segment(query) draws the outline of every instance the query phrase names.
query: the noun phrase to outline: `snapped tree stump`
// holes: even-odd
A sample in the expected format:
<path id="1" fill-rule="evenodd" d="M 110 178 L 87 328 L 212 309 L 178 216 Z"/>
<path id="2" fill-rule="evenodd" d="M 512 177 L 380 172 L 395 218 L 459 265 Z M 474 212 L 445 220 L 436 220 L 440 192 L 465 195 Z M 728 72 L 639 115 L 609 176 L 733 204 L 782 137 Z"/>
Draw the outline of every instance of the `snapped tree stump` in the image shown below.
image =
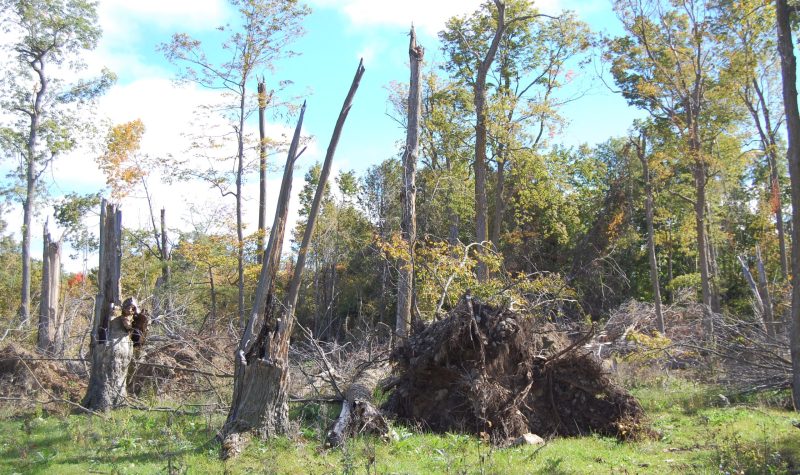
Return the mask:
<path id="1" fill-rule="evenodd" d="M 57 355 L 63 353 L 64 343 L 64 313 L 59 310 L 61 267 L 61 240 L 53 241 L 46 222 L 43 231 L 43 250 L 41 288 L 40 310 L 37 339 L 37 350 L 46 354 Z"/>
<path id="2" fill-rule="evenodd" d="M 103 411 L 119 406 L 127 396 L 126 381 L 129 367 L 133 359 L 133 343 L 130 337 L 130 326 L 126 321 L 126 315 L 115 316 L 115 310 L 120 304 L 121 234 L 121 213 L 116 206 L 108 203 L 104 200 L 101 207 L 100 248 L 98 278 L 99 289 L 95 301 L 95 308 L 90 347 L 92 363 L 89 384 L 82 405 L 88 409 L 96 411 Z"/>
<path id="3" fill-rule="evenodd" d="M 235 356 L 235 367 L 233 399 L 226 422 L 217 437 L 222 443 L 221 458 L 226 459 L 240 453 L 251 434 L 266 438 L 289 432 L 288 407 L 289 372 L 288 349 L 294 323 L 294 313 L 307 251 L 324 192 L 334 153 L 346 118 L 352 105 L 352 101 L 365 69 L 360 62 L 355 76 L 338 118 L 327 152 L 299 251 L 290 286 L 282 306 L 276 306 L 274 288 L 286 226 L 294 162 L 299 155 L 298 149 L 305 104 L 302 109 L 289 150 L 273 225 L 262 261 L 262 266 L 251 315 L 247 322 Z"/>

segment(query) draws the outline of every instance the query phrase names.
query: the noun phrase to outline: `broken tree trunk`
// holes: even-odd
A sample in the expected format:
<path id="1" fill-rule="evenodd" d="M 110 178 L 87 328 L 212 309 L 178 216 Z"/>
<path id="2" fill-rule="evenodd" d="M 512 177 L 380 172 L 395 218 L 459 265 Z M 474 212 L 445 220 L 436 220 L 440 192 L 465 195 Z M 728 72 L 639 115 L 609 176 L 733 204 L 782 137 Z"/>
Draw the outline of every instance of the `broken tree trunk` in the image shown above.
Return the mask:
<path id="1" fill-rule="evenodd" d="M 49 232 L 47 223 L 45 223 L 43 233 L 43 250 L 40 311 L 37 340 L 37 350 L 44 353 L 55 355 L 63 351 L 63 315 L 59 310 L 60 276 L 61 242 L 52 240 Z"/>
<path id="2" fill-rule="evenodd" d="M 326 156 L 323 170 L 309 215 L 290 286 L 283 308 L 283 315 L 278 315 L 275 311 L 273 287 L 285 231 L 291 185 L 292 169 L 296 156 L 305 104 L 302 111 L 290 148 L 273 226 L 265 253 L 252 313 L 247 323 L 236 357 L 233 399 L 226 423 L 218 436 L 222 443 L 222 458 L 228 458 L 239 454 L 251 433 L 255 432 L 262 439 L 289 432 L 288 407 L 289 367 L 288 356 L 289 341 L 294 323 L 294 311 L 307 249 L 313 230 L 334 152 L 345 120 L 364 69 L 360 63 L 336 125 Z"/>
<path id="3" fill-rule="evenodd" d="M 391 432 L 388 423 L 380 411 L 372 404 L 374 392 L 379 382 L 386 375 L 388 368 L 385 364 L 368 367 L 359 372 L 345 392 L 340 414 L 327 436 L 326 442 L 328 446 L 335 447 L 342 445 L 348 437 L 361 433 L 368 433 L 375 434 L 385 437 Z"/>
<path id="4" fill-rule="evenodd" d="M 410 324 L 413 295 L 414 269 L 414 250 L 416 238 L 416 163 L 418 155 L 421 101 L 420 86 L 420 69 L 424 54 L 424 49 L 417 45 L 415 30 L 412 26 L 410 33 L 409 55 L 410 63 L 410 79 L 407 112 L 408 116 L 406 146 L 403 156 L 403 188 L 402 201 L 403 213 L 401 225 L 401 235 L 407 247 L 408 254 L 406 259 L 401 258 L 398 264 L 399 270 L 395 334 L 400 338 L 405 338 L 408 334 Z"/>
<path id="5" fill-rule="evenodd" d="M 89 384 L 82 405 L 87 408 L 95 411 L 111 409 L 119 405 L 127 395 L 126 390 L 126 378 L 133 355 L 133 344 L 121 318 L 114 315 L 114 308 L 120 305 L 121 233 L 121 213 L 116 206 L 103 200 L 101 211 L 99 264 L 98 273 L 98 293 L 96 297 L 90 347 L 92 363 Z"/>
<path id="6" fill-rule="evenodd" d="M 298 150 L 305 109 L 304 102 L 288 153 L 272 229 L 262 261 L 262 267 L 250 317 L 247 322 L 235 358 L 234 389 L 233 398 L 226 422 L 217 437 L 222 441 L 222 459 L 238 455 L 252 432 L 265 439 L 288 431 L 288 398 L 281 396 L 281 381 L 286 381 L 289 366 L 284 362 L 271 360 L 263 351 L 264 341 L 270 337 L 271 329 L 269 325 L 274 323 L 271 317 L 273 308 L 273 288 L 283 242 L 291 191 L 294 163 L 298 156 Z"/>

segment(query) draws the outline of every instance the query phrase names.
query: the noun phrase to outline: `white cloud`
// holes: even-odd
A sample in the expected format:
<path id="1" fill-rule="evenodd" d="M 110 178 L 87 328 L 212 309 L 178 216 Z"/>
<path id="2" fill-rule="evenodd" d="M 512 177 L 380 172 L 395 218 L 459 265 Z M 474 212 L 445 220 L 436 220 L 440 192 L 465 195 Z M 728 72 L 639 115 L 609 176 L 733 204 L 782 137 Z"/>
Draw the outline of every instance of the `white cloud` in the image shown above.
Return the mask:
<path id="1" fill-rule="evenodd" d="M 356 27 L 384 26 L 409 27 L 412 23 L 419 29 L 430 35 L 434 35 L 444 27 L 446 20 L 454 16 L 469 14 L 475 11 L 484 0 L 407 0 L 402 2 L 386 0 L 310 0 L 311 4 L 320 7 L 341 10 Z M 556 12 L 559 0 L 542 0 L 534 3 L 541 11 L 549 13 Z"/>
<path id="2" fill-rule="evenodd" d="M 162 28 L 191 29 L 213 28 L 223 22 L 227 15 L 226 1 L 219 0 L 104 0 L 99 3 L 98 13 L 105 32 L 113 36 L 129 29 L 132 23 L 145 22 L 150 25 Z"/>

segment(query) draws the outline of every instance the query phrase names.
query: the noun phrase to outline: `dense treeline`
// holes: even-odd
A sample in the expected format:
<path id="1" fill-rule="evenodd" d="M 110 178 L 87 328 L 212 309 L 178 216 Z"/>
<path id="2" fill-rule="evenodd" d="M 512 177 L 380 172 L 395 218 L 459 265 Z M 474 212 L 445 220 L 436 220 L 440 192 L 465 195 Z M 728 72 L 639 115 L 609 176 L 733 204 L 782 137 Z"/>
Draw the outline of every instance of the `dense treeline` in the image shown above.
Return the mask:
<path id="1" fill-rule="evenodd" d="M 513 301 L 534 292 L 560 299 L 551 316 L 558 319 L 600 320 L 627 299 L 671 301 L 678 289 L 691 288 L 711 312 L 753 316 L 752 296 L 741 265 L 756 273 L 756 256 L 760 254 L 778 328 L 790 326 L 791 188 L 788 180 L 780 63 L 772 3 L 758 0 L 693 1 L 617 0 L 613 6 L 626 32 L 620 37 L 601 37 L 569 12 L 555 18 L 539 14 L 533 5 L 521 0 L 487 1 L 473 15 L 451 18 L 439 36 L 445 63 L 424 65 L 417 195 L 412 319 L 430 320 L 453 306 L 467 290 L 483 298 Z M 239 121 L 236 137 L 236 173 L 229 177 L 178 167 L 173 180 L 201 177 L 215 187 L 233 191 L 236 201 L 194 214 L 193 229 L 171 229 L 154 218 L 150 229 L 123 231 L 123 295 L 135 295 L 161 309 L 159 323 L 168 334 L 190 330 L 212 332 L 238 329 L 256 284 L 262 230 L 245 237 L 242 222 L 256 219 L 241 216 L 241 182 L 247 154 L 258 155 L 258 146 L 248 148 L 240 131 L 247 109 L 267 99 L 255 96 L 252 69 L 264 64 L 233 64 L 244 70 L 226 79 L 238 95 L 234 124 Z M 298 321 L 322 339 L 346 339 L 361 329 L 384 324 L 394 329 L 399 264 L 409 257 L 401 237 L 403 174 L 400 150 L 386 151 L 386 159 L 361 174 L 341 172 L 326 192 L 310 248 L 297 314 Z M 608 68 L 607 80 L 645 117 L 630 125 L 630 133 L 596 145 L 562 146 L 563 105 L 582 100 L 571 81 L 594 72 L 585 66 L 592 60 Z M 52 126 L 69 135 L 76 125 L 50 123 L 49 138 L 31 142 L 27 122 L 4 125 L 0 145 L 8 157 L 21 152 L 24 165 L 6 186 L 26 205 L 42 199 L 19 192 L 21 185 L 36 185 L 55 156 L 75 145 L 58 140 Z M 143 128 L 139 121 L 110 129 L 100 161 L 115 199 L 147 182 L 148 158 L 138 154 Z M 6 326 L 16 326 L 18 309 L 28 307 L 20 287 L 31 278 L 33 307 L 39 302 L 39 261 L 28 270 L 18 257 L 30 243 L 26 233 L 21 246 L 4 226 L 0 243 L 0 307 Z M 54 210 L 74 247 L 87 254 L 97 247 L 80 221 L 100 204 L 96 196 L 69 196 L 59 201 Z M 88 324 L 93 270 L 88 275 L 65 275 L 64 301 L 74 315 L 73 330 Z M 320 173 L 319 164 L 306 173 L 293 243 L 300 240 Z M 85 106 L 108 85 L 101 79 L 83 101 L 64 93 L 51 97 L 50 108 L 31 112 L 45 118 L 72 99 Z M 63 45 L 62 56 L 93 47 L 98 33 L 82 22 L 77 45 Z M 389 99 L 399 121 L 405 120 L 406 85 L 393 84 Z M 163 48 L 170 60 L 180 63 L 180 48 L 197 47 L 178 34 Z M 256 1 L 236 3 L 248 19 L 272 13 Z M 291 273 L 292 257 L 284 256 L 275 290 L 281 294 Z M 21 72 L 20 86 L 37 80 L 30 70 Z M 280 12 L 299 23 L 307 10 Z M 269 49 L 260 60 L 266 65 L 282 54 Z M 294 22 L 281 42 L 301 33 Z M 26 104 L 32 99 L 22 91 L 13 99 Z M 608 120 L 601 111 L 586 111 L 600 120 Z M 38 2 L 1 2 L 5 7 Z M 655 259 L 649 259 L 651 233 Z M 270 142 L 271 151 L 285 145 Z M 4 110 L 16 110 L 5 100 Z"/>

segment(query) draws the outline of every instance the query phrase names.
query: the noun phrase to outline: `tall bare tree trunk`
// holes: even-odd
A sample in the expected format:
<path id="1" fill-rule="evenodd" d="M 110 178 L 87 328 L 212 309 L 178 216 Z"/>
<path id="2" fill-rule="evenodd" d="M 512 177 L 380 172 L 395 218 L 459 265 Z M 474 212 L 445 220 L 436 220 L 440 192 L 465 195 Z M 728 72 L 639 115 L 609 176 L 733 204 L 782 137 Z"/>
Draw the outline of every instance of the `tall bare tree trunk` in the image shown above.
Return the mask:
<path id="1" fill-rule="evenodd" d="M 165 208 L 160 209 L 160 233 L 155 233 L 158 240 L 157 246 L 159 251 L 159 259 L 161 263 L 161 274 L 156 280 L 154 292 L 155 295 L 153 307 L 155 315 L 170 315 L 173 309 L 172 290 L 170 287 L 171 277 L 171 252 L 169 248 L 169 244 L 166 223 Z"/>
<path id="2" fill-rule="evenodd" d="M 254 432 L 262 439 L 289 432 L 288 407 L 289 365 L 288 358 L 289 341 L 294 323 L 294 312 L 307 250 L 321 202 L 335 149 L 354 96 L 364 70 L 360 63 L 354 80 L 333 133 L 298 255 L 297 262 L 284 305 L 285 311 L 279 314 L 273 313 L 273 290 L 285 229 L 291 185 L 292 170 L 296 157 L 305 104 L 302 110 L 289 151 L 274 221 L 265 253 L 253 308 L 241 339 L 235 363 L 234 394 L 227 420 L 218 437 L 222 442 L 222 457 L 226 458 L 237 455 L 242 449 L 249 435 Z"/>
<path id="3" fill-rule="evenodd" d="M 243 217 L 242 202 L 244 198 L 242 193 L 244 169 L 244 129 L 246 101 L 246 91 L 247 77 L 245 76 L 239 86 L 240 93 L 239 116 L 239 122 L 236 128 L 237 139 L 238 143 L 236 173 L 235 179 L 236 217 L 237 251 L 237 311 L 240 328 L 244 326 L 245 322 L 244 270 L 244 252 Z"/>
<path id="4" fill-rule="evenodd" d="M 38 191 L 38 183 L 40 176 L 40 171 L 36 169 L 38 137 L 44 97 L 47 92 L 49 82 L 44 71 L 44 60 L 42 56 L 36 61 L 30 64 L 36 73 L 39 83 L 39 88 L 36 92 L 32 112 L 30 116 L 30 125 L 28 139 L 25 152 L 26 157 L 26 191 L 23 203 L 22 249 L 21 253 L 22 263 L 22 272 L 21 299 L 20 308 L 18 312 L 21 323 L 26 326 L 30 319 L 31 264 L 30 250 L 32 227 L 31 229 L 35 198 Z"/>
<path id="5" fill-rule="evenodd" d="M 121 213 L 115 205 L 109 204 L 104 199 L 101 208 L 100 243 L 98 278 L 98 293 L 96 297 L 90 347 L 92 363 L 89 384 L 82 405 L 92 410 L 105 410 L 118 406 L 126 396 L 126 376 L 133 357 L 133 346 L 128 331 L 123 325 L 120 317 L 115 315 L 114 309 L 121 304 L 120 294 L 121 260 Z"/>
<path id="6" fill-rule="evenodd" d="M 497 24 L 491 44 L 484 57 L 480 60 L 474 85 L 474 102 L 476 119 L 475 155 L 474 162 L 475 184 L 476 239 L 481 244 L 488 241 L 488 207 L 486 187 L 487 165 L 486 153 L 487 141 L 486 83 L 488 72 L 494 60 L 506 27 L 505 20 L 505 4 L 499 0 L 494 0 L 497 10 Z M 488 268 L 483 260 L 479 259 L 477 269 L 477 277 L 480 282 L 488 279 Z"/>
<path id="7" fill-rule="evenodd" d="M 793 399 L 795 410 L 800 411 L 800 111 L 798 113 L 796 60 L 794 55 L 789 6 L 787 0 L 776 0 L 778 47 L 781 59 L 784 104 L 787 127 L 788 149 L 787 155 L 790 176 L 792 205 L 792 290 L 790 345 L 793 372 L 792 379 Z"/>
<path id="8" fill-rule="evenodd" d="M 60 265 L 61 253 L 61 241 L 52 241 L 46 222 L 43 232 L 43 249 L 40 309 L 37 342 L 37 349 L 41 352 L 55 355 L 60 353 L 63 349 L 64 330 L 63 325 L 63 315 L 59 310 L 60 285 L 61 271 Z"/>
<path id="9" fill-rule="evenodd" d="M 161 231 L 160 236 L 161 246 L 161 258 L 162 276 L 165 286 L 169 286 L 171 278 L 171 265 L 170 267 L 171 253 L 169 247 L 168 237 L 166 223 L 165 209 L 163 207 L 160 212 L 160 223 Z"/>
<path id="10" fill-rule="evenodd" d="M 30 245 L 31 237 L 31 230 L 33 211 L 33 198 L 35 194 L 36 185 L 34 180 L 28 179 L 26 197 L 23 201 L 23 218 L 21 251 L 22 265 L 21 301 L 20 305 L 19 314 L 20 321 L 22 325 L 27 325 L 30 320 L 31 269 Z M 33 168 L 32 161 L 29 165 L 29 169 Z M 29 170 L 28 175 L 30 176 L 33 172 Z"/>
<path id="11" fill-rule="evenodd" d="M 266 221 L 266 194 L 267 172 L 267 148 L 265 127 L 266 125 L 265 112 L 268 101 L 265 82 L 263 78 L 258 83 L 259 139 L 259 197 L 258 220 L 257 259 L 258 264 L 262 264 L 265 237 Z"/>
<path id="12" fill-rule="evenodd" d="M 407 129 L 406 146 L 403 158 L 403 191 L 402 198 L 403 214 L 401 224 L 401 236 L 407 245 L 408 255 L 408 260 L 401 259 L 399 263 L 399 272 L 395 334 L 400 338 L 404 338 L 408 335 L 411 317 L 413 294 L 414 270 L 414 250 L 416 238 L 416 163 L 418 159 L 420 117 L 421 105 L 420 80 L 420 71 L 425 49 L 417 45 L 417 39 L 413 26 L 410 32 L 409 54 L 410 66 L 410 77 L 407 112 Z"/>
<path id="13" fill-rule="evenodd" d="M 658 266 L 655 246 L 654 219 L 654 205 L 652 185 L 646 148 L 646 137 L 643 132 L 637 141 L 633 143 L 642 166 L 643 176 L 645 185 L 646 199 L 645 204 L 648 239 L 647 243 L 650 272 L 651 285 L 652 285 L 657 328 L 660 333 L 665 333 L 665 323 L 662 311 Z"/>

